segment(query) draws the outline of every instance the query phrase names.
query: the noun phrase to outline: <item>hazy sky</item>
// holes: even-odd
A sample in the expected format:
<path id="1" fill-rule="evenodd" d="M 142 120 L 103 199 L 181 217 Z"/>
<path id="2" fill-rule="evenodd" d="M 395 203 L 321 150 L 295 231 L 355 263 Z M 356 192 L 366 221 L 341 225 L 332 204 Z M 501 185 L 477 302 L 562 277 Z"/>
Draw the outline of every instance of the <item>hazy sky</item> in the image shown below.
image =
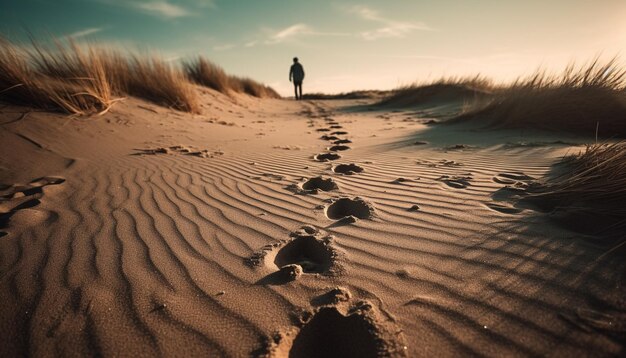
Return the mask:
<path id="1" fill-rule="evenodd" d="M 158 50 L 165 57 L 173 60 L 199 54 L 205 55 L 231 73 L 249 76 L 273 86 L 283 94 L 291 94 L 288 71 L 293 55 L 300 58 L 307 74 L 304 91 L 336 92 L 357 89 L 386 89 L 416 81 L 434 79 L 443 75 L 462 75 L 480 73 L 498 79 L 510 79 L 521 74 L 528 74 L 540 66 L 558 70 L 572 60 L 585 61 L 600 53 L 609 56 L 623 53 L 626 46 L 626 0 L 449 0 L 429 1 L 389 0 L 383 1 L 253 0 L 0 0 L 0 31 L 11 39 L 23 41 L 26 28 L 37 35 L 73 36 L 78 40 L 95 40 L 127 47 Z"/>

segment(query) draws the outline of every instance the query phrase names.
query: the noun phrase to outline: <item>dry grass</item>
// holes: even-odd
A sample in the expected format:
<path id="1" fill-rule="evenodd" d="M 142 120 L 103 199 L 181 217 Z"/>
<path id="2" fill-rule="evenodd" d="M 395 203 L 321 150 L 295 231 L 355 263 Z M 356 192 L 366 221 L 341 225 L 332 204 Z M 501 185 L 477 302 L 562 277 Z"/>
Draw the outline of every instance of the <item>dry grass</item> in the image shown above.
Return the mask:
<path id="1" fill-rule="evenodd" d="M 60 55 L 37 47 L 32 51 L 27 51 L 11 43 L 5 39 L 0 38 L 0 97 L 17 104 L 34 106 L 50 110 L 57 110 L 75 114 L 81 114 L 106 111 L 114 101 L 112 89 L 107 80 L 104 66 L 95 53 L 94 49 L 81 50 L 74 45 L 71 52 L 65 52 Z M 52 70 L 55 61 L 67 60 L 67 64 L 64 68 L 58 67 L 57 71 Z M 47 72 L 46 67 L 52 69 Z"/>
<path id="2" fill-rule="evenodd" d="M 557 209 L 569 216 L 569 222 L 577 226 L 586 225 L 596 233 L 613 233 L 618 232 L 623 238 L 623 232 L 626 227 L 626 183 L 626 142 L 591 144 L 581 154 L 566 158 L 564 164 L 566 170 L 560 175 L 550 179 L 536 192 L 531 194 L 528 199 L 539 203 L 550 208 Z"/>
<path id="3" fill-rule="evenodd" d="M 106 91 L 120 95 L 130 95 L 182 111 L 198 113 L 200 109 L 197 96 L 192 85 L 180 69 L 155 56 L 141 56 L 134 54 L 125 55 L 117 51 L 92 45 L 80 46 L 71 41 L 66 44 L 55 40 L 55 48 L 46 48 L 34 41 L 34 50 L 30 52 L 30 60 L 37 72 L 60 81 L 66 81 L 70 79 L 81 79 L 92 82 L 96 90 Z"/>
<path id="4" fill-rule="evenodd" d="M 595 135 L 597 127 L 602 137 L 626 136 L 626 94 L 625 90 L 626 70 L 618 68 L 616 58 L 603 64 L 597 58 L 588 64 L 578 67 L 573 64 L 569 66 L 559 75 L 550 75 L 541 70 L 526 79 L 519 79 L 512 84 L 498 90 L 493 98 L 488 104 L 478 106 L 457 118 L 457 120 L 466 120 L 470 119 L 487 120 L 490 126 L 508 128 L 523 128 L 569 132 L 590 135 Z"/>
<path id="5" fill-rule="evenodd" d="M 55 41 L 53 47 L 45 47 L 33 39 L 31 49 L 27 50 L 4 39 L 0 39 L 0 98 L 14 103 L 75 114 L 105 113 L 116 100 L 115 96 L 130 95 L 146 99 L 165 106 L 188 112 L 199 112 L 198 98 L 193 86 L 179 69 L 156 57 L 125 56 L 118 52 L 93 45 L 80 46 L 71 41 L 67 42 Z"/>
<path id="6" fill-rule="evenodd" d="M 274 90 L 270 87 L 262 84 L 256 81 L 249 78 L 236 77 L 232 77 L 232 81 L 236 82 L 235 88 L 240 89 L 239 91 L 255 97 L 262 98 L 280 98 L 280 95 Z"/>
<path id="7" fill-rule="evenodd" d="M 70 41 L 67 45 L 56 40 L 56 45 L 54 49 L 46 49 L 34 42 L 34 50 L 31 54 L 30 58 L 38 72 L 59 80 L 65 80 L 72 78 L 96 79 L 97 89 L 105 88 L 119 95 L 127 95 L 141 98 L 168 107 L 187 112 L 199 113 L 200 109 L 198 102 L 198 97 L 189 81 L 180 69 L 155 56 L 123 55 L 119 52 L 92 45 L 80 46 Z M 98 69 L 97 74 L 92 68 Z"/>
<path id="8" fill-rule="evenodd" d="M 193 60 L 183 62 L 183 67 L 187 75 L 191 80 L 200 85 L 211 88 L 219 92 L 224 93 L 231 89 L 231 78 L 221 67 L 200 56 Z"/>
<path id="9" fill-rule="evenodd" d="M 317 93 L 312 93 L 304 94 L 303 97 L 305 99 L 318 100 L 338 100 L 361 99 L 380 99 L 391 94 L 392 91 L 372 90 L 356 90 L 358 91 L 344 92 L 335 94 Z"/>
<path id="10" fill-rule="evenodd" d="M 460 99 L 464 101 L 481 99 L 492 92 L 494 88 L 493 83 L 488 79 L 480 75 L 472 77 L 449 77 L 426 83 L 415 83 L 394 89 L 388 97 L 379 102 L 379 105 L 406 106 L 412 106 L 439 101 L 447 101 Z"/>
<path id="11" fill-rule="evenodd" d="M 119 84 L 124 92 L 130 95 L 142 98 L 167 107 L 171 107 L 178 110 L 195 113 L 200 113 L 200 107 L 197 93 L 193 86 L 182 71 L 176 67 L 155 56 L 147 57 L 131 56 L 126 65 L 120 61 L 115 62 L 124 66 L 118 69 L 120 75 L 116 76 L 114 82 Z"/>
<path id="12" fill-rule="evenodd" d="M 183 63 L 184 70 L 190 80 L 200 85 L 208 87 L 225 94 L 230 92 L 243 93 L 256 97 L 263 98 L 280 98 L 280 95 L 273 89 L 249 78 L 245 78 L 229 75 L 219 66 L 200 56 L 195 59 Z"/>
<path id="13" fill-rule="evenodd" d="M 4 38 L 0 38 L 0 99 L 13 103 L 73 114 L 105 113 L 121 96 L 135 96 L 168 107 L 183 111 L 195 113 L 200 113 L 199 97 L 191 81 L 214 89 L 223 93 L 234 91 L 265 98 L 276 98 L 280 97 L 273 89 L 250 79 L 236 77 L 228 75 L 218 66 L 201 57 L 194 61 L 185 62 L 182 69 L 156 56 L 128 54 L 96 45 L 79 45 L 72 41 L 53 41 L 52 46 L 44 46 L 33 39 L 29 50 L 14 44 Z"/>

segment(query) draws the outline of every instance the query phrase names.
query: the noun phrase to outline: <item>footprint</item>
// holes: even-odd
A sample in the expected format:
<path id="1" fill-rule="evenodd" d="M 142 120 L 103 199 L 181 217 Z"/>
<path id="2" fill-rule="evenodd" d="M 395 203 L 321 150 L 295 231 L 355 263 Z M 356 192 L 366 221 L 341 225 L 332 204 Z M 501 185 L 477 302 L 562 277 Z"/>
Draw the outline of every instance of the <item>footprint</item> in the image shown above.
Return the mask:
<path id="1" fill-rule="evenodd" d="M 284 180 L 287 178 L 283 175 L 270 173 L 263 173 L 262 176 L 266 177 L 272 180 Z"/>
<path id="2" fill-rule="evenodd" d="M 332 132 L 331 135 L 346 135 L 349 133 L 345 131 L 334 131 L 336 132 Z"/>
<path id="3" fill-rule="evenodd" d="M 337 190 L 338 186 L 336 182 L 331 178 L 323 178 L 322 176 L 318 176 L 310 179 L 306 181 L 306 182 L 302 184 L 302 189 L 307 190 L 315 190 L 328 191 Z"/>
<path id="4" fill-rule="evenodd" d="M 497 190 L 490 195 L 496 201 L 507 201 L 512 202 L 517 201 L 528 195 L 528 191 L 527 188 L 516 185 L 507 185 Z"/>
<path id="5" fill-rule="evenodd" d="M 334 261 L 334 252 L 333 248 L 329 246 L 330 242 L 312 235 L 305 235 L 303 236 L 296 236 L 294 239 L 278 250 L 273 261 L 277 268 L 281 268 L 287 265 L 299 265 L 304 273 L 325 273 L 329 271 Z"/>
<path id="6" fill-rule="evenodd" d="M 523 209 L 515 207 L 512 204 L 503 202 L 499 202 L 499 203 L 494 202 L 492 203 L 487 203 L 485 204 L 488 208 L 502 213 L 509 214 L 515 214 L 519 213 L 523 211 Z"/>
<path id="7" fill-rule="evenodd" d="M 249 267 L 265 267 L 273 272 L 260 279 L 256 284 L 283 284 L 299 278 L 304 274 L 320 274 L 328 276 L 334 276 L 343 272 L 342 260 L 343 254 L 335 247 L 333 236 L 324 234 L 312 226 L 306 225 L 290 234 L 291 239 L 264 246 L 244 261 Z"/>
<path id="8" fill-rule="evenodd" d="M 9 222 L 13 216 L 20 213 L 27 216 L 38 215 L 41 213 L 34 210 L 27 210 L 39 205 L 44 195 L 43 188 L 50 185 L 57 185 L 66 181 L 63 178 L 46 176 L 36 179 L 25 185 L 1 185 L 0 196 L 0 230 L 9 226 Z M 9 233 L 1 231 L 0 236 L 4 236 Z M 28 220 L 24 222 L 30 222 Z"/>
<path id="9" fill-rule="evenodd" d="M 344 220 L 349 217 L 354 217 L 360 219 L 370 219 L 374 213 L 374 209 L 372 205 L 360 198 L 357 197 L 353 199 L 349 198 L 341 198 L 332 202 L 326 209 L 325 212 L 327 217 L 332 220 Z"/>
<path id="10" fill-rule="evenodd" d="M 408 179 L 403 177 L 399 177 L 390 182 L 394 184 L 399 184 L 407 182 L 409 182 L 413 181 L 412 179 Z"/>
<path id="11" fill-rule="evenodd" d="M 507 173 L 500 173 L 493 177 L 493 181 L 500 184 L 509 185 L 515 184 L 518 182 L 522 182 L 536 180 L 535 178 L 527 175 L 522 172 L 509 172 Z"/>
<path id="12" fill-rule="evenodd" d="M 340 164 L 332 168 L 333 172 L 343 174 L 350 175 L 363 172 L 365 170 L 360 166 L 352 163 L 350 164 Z"/>
<path id="13" fill-rule="evenodd" d="M 328 128 L 335 129 L 341 129 L 344 127 L 340 125 L 332 125 Z"/>
<path id="14" fill-rule="evenodd" d="M 336 307 L 323 307 L 310 319 L 297 335 L 289 352 L 289 356 L 298 357 L 318 356 L 322 357 L 378 357 L 379 349 L 384 348 L 375 333 L 375 325 L 365 317 L 359 314 L 343 315 Z"/>
<path id="15" fill-rule="evenodd" d="M 208 150 L 204 149 L 204 150 L 189 152 L 185 154 L 187 155 L 194 156 L 202 158 L 213 158 L 216 156 L 224 155 L 224 152 L 220 151 L 211 152 Z M 284 149 L 284 146 L 283 148 L 280 149 Z M 291 149 L 291 146 L 290 148 L 287 149 Z"/>
<path id="16" fill-rule="evenodd" d="M 336 145 L 341 144 L 347 144 L 352 143 L 352 141 L 348 139 L 338 139 L 340 140 L 336 140 L 332 143 Z"/>
<path id="17" fill-rule="evenodd" d="M 470 149 L 475 149 L 476 147 L 471 145 L 463 144 L 454 144 L 456 145 L 451 145 L 444 148 L 444 150 L 451 151 L 459 150 L 460 151 Z"/>
<path id="18" fill-rule="evenodd" d="M 328 148 L 329 151 L 343 151 L 351 149 L 349 146 L 345 145 L 335 145 Z"/>
<path id="19" fill-rule="evenodd" d="M 3 199 L 11 199 L 19 197 L 34 195 L 43 193 L 43 187 L 50 185 L 57 185 L 66 182 L 64 178 L 47 176 L 45 177 L 38 178 L 25 185 L 2 185 L 3 190 L 0 190 L 0 201 L 3 201 Z"/>
<path id="20" fill-rule="evenodd" d="M 217 155 L 223 155 L 225 152 L 219 151 L 211 152 L 205 149 L 203 150 L 194 150 L 188 147 L 181 145 L 174 145 L 176 146 L 163 147 L 144 149 L 134 149 L 138 152 L 131 154 L 134 155 L 146 155 L 169 154 L 173 154 L 177 153 L 187 155 L 195 156 L 205 158 L 212 158 Z"/>
<path id="21" fill-rule="evenodd" d="M 450 187 L 460 189 L 467 188 L 467 186 L 471 185 L 470 182 L 472 178 L 470 177 L 472 176 L 454 176 L 444 175 L 434 180 L 436 180 L 441 181 Z"/>
<path id="22" fill-rule="evenodd" d="M 7 215 L 22 209 L 35 207 L 42 202 L 37 198 L 32 197 L 32 195 L 16 198 L 9 200 L 0 200 L 0 219 L 3 215 Z"/>
<path id="23" fill-rule="evenodd" d="M 332 129 L 326 128 L 319 128 L 315 130 L 318 132 L 327 132 L 331 130 Z"/>
<path id="24" fill-rule="evenodd" d="M 337 153 L 321 153 L 314 156 L 314 159 L 321 162 L 336 160 L 342 158 L 340 157 L 342 156 Z"/>
<path id="25" fill-rule="evenodd" d="M 267 357 L 285 356 L 294 357 L 358 357 L 362 358 L 396 356 L 406 356 L 406 348 L 401 330 L 388 318 L 383 321 L 379 312 L 370 302 L 362 300 L 353 304 L 349 302 L 351 298 L 348 291 L 349 296 L 340 298 L 337 303 L 325 305 L 300 313 L 298 326 L 275 334 L 266 341 L 265 347 L 257 352 L 260 356 Z"/>
<path id="26" fill-rule="evenodd" d="M 339 137 L 332 135 L 324 135 L 319 138 L 321 139 L 331 141 L 338 140 L 339 138 Z"/>
<path id="27" fill-rule="evenodd" d="M 445 167 L 459 167 L 464 165 L 460 163 L 453 160 L 449 160 L 443 159 L 438 162 L 438 165 Z"/>
<path id="28" fill-rule="evenodd" d="M 62 183 L 65 182 L 65 178 L 47 176 L 46 177 L 42 177 L 34 180 L 29 183 L 28 186 L 33 187 L 43 187 L 49 185 L 57 185 Z"/>
<path id="29" fill-rule="evenodd" d="M 542 186 L 536 179 L 521 172 L 510 172 L 506 173 L 500 173 L 492 178 L 493 182 L 505 185 L 491 194 L 492 199 L 496 202 L 484 204 L 489 208 L 507 214 L 515 214 L 527 209 L 535 210 L 543 212 L 547 212 L 553 210 L 553 203 L 537 201 L 525 201 L 524 198 L 528 198 L 528 195 Z"/>
<path id="30" fill-rule="evenodd" d="M 317 306 L 331 305 L 335 305 L 341 302 L 345 302 L 349 301 L 352 297 L 351 293 L 348 289 L 341 287 L 335 287 L 321 295 L 315 297 L 311 300 L 311 304 Z"/>
<path id="31" fill-rule="evenodd" d="M 309 179 L 302 183 L 298 184 L 290 184 L 284 188 L 298 194 L 316 194 L 322 191 L 328 191 L 337 190 L 338 186 L 336 182 L 331 178 L 323 178 L 322 176 L 318 176 Z"/>

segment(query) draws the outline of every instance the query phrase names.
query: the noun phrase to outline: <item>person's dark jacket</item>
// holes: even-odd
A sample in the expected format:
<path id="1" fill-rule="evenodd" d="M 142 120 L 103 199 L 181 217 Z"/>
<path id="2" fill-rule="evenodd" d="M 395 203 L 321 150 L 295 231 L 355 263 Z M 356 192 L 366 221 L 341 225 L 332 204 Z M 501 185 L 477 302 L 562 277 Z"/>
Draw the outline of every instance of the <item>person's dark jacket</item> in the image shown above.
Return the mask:
<path id="1" fill-rule="evenodd" d="M 291 66 L 289 75 L 290 81 L 293 77 L 293 80 L 295 83 L 302 82 L 305 76 L 304 70 L 302 65 L 299 63 L 295 63 Z"/>

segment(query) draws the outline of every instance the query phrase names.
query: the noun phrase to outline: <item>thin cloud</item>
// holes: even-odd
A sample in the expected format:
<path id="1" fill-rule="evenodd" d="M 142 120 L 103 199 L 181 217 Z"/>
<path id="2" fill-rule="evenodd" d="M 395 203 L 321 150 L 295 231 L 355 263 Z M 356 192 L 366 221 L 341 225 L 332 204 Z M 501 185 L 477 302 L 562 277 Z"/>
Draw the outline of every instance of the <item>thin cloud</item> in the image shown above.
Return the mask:
<path id="1" fill-rule="evenodd" d="M 406 36 L 412 32 L 418 30 L 431 30 L 429 27 L 423 24 L 415 23 L 393 23 L 388 26 L 369 31 L 363 32 L 359 35 L 366 40 L 375 40 L 383 38 L 401 38 Z"/>
<path id="2" fill-rule="evenodd" d="M 222 45 L 217 45 L 213 47 L 213 50 L 218 51 L 226 51 L 234 48 L 237 46 L 234 44 L 224 44 Z"/>
<path id="3" fill-rule="evenodd" d="M 359 36 L 366 40 L 370 41 L 385 38 L 401 38 L 406 36 L 415 31 L 430 31 L 434 30 L 424 23 L 422 22 L 408 22 L 395 20 L 386 18 L 380 15 L 378 11 L 365 6 L 355 6 L 349 9 L 349 11 L 365 20 L 376 22 L 383 24 L 385 26 L 372 30 L 360 32 Z"/>
<path id="4" fill-rule="evenodd" d="M 358 6 L 353 6 L 349 11 L 358 15 L 362 18 L 367 20 L 380 21 L 386 21 L 385 19 L 381 18 L 378 12 L 372 9 L 365 6 L 360 6 L 356 5 Z"/>
<path id="5" fill-rule="evenodd" d="M 97 2 L 113 6 L 124 7 L 150 15 L 167 19 L 173 19 L 191 16 L 197 14 L 199 9 L 209 7 L 214 8 L 215 6 L 213 1 L 207 0 L 196 0 L 186 4 L 189 6 L 184 6 L 172 3 L 171 0 L 92 0 Z"/>
<path id="6" fill-rule="evenodd" d="M 298 23 L 277 31 L 273 32 L 265 42 L 267 44 L 275 44 L 280 43 L 297 38 L 303 36 L 350 36 L 350 34 L 346 33 L 322 32 L 316 31 L 309 26 L 303 23 Z M 253 41 L 249 43 L 249 47 L 256 45 L 256 41 Z"/>
<path id="7" fill-rule="evenodd" d="M 283 29 L 278 31 L 272 35 L 270 37 L 267 42 L 270 43 L 278 43 L 283 42 L 290 39 L 299 36 L 297 35 L 305 34 L 311 31 L 310 27 L 305 24 L 299 23 L 301 24 L 296 24 Z"/>
<path id="8" fill-rule="evenodd" d="M 102 28 L 87 28 L 67 35 L 66 37 L 74 39 L 76 39 L 88 36 L 102 31 L 104 29 Z"/>
<path id="9" fill-rule="evenodd" d="M 177 18 L 189 16 L 191 15 L 191 12 L 187 9 L 177 5 L 172 4 L 164 0 L 158 0 L 160 1 L 138 2 L 134 3 L 134 7 L 144 12 L 160 16 L 167 18 Z"/>

